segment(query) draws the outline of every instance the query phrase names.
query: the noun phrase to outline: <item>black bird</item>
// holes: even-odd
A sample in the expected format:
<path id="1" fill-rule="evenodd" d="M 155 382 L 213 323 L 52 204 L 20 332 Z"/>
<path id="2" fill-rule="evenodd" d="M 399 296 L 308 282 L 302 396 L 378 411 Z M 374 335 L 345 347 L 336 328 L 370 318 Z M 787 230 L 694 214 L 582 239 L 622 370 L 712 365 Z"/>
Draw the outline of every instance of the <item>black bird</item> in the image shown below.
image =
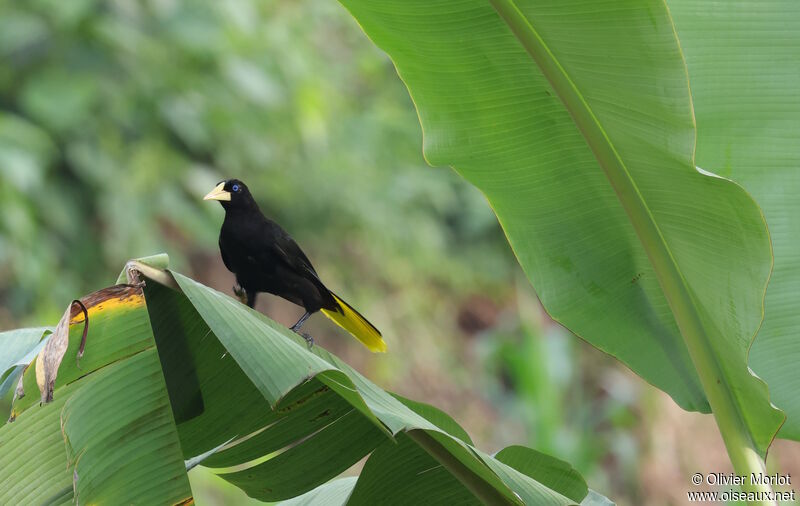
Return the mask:
<path id="1" fill-rule="evenodd" d="M 238 285 L 233 291 L 239 296 L 245 295 L 247 306 L 254 307 L 258 291 L 271 293 L 305 308 L 305 313 L 290 329 L 304 336 L 311 347 L 313 340 L 306 334 L 300 333 L 301 326 L 313 313 L 320 311 L 354 336 L 373 352 L 386 352 L 386 345 L 379 331 L 357 311 L 332 292 L 323 284 L 308 258 L 293 239 L 275 222 L 265 217 L 245 184 L 236 178 L 219 183 L 203 200 L 218 200 L 226 211 L 219 238 L 219 245 L 223 261 L 228 270 L 235 274 Z"/>

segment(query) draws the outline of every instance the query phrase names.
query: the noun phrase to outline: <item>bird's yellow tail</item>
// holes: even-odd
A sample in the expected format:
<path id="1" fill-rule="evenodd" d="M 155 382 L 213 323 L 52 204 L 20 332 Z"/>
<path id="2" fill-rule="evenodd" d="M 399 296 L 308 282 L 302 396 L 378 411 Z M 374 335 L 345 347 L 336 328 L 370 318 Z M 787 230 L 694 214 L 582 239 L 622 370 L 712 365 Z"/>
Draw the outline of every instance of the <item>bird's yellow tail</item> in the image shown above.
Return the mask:
<path id="1" fill-rule="evenodd" d="M 321 311 L 329 318 L 346 330 L 359 340 L 372 352 L 386 352 L 386 345 L 379 331 L 357 311 L 333 293 L 331 294 L 339 305 L 339 309 L 335 310 L 322 309 Z"/>

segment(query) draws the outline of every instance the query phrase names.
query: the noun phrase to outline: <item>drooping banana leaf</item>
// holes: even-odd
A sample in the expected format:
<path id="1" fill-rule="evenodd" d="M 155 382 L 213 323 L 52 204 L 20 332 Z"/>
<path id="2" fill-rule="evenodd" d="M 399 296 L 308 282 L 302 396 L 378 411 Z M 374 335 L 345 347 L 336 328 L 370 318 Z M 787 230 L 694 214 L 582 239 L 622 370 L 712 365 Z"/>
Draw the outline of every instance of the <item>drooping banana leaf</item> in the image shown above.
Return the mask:
<path id="1" fill-rule="evenodd" d="M 672 396 L 684 408 L 708 413 L 710 401 L 730 452 L 749 462 L 749 446 L 763 456 L 785 415 L 770 405 L 766 385 L 747 370 L 747 350 L 761 322 L 764 295 L 772 261 L 767 227 L 756 203 L 736 184 L 712 174 L 718 167 L 695 170 L 695 123 L 686 69 L 668 10 L 662 1 L 577 2 L 518 0 L 341 0 L 369 37 L 390 56 L 416 104 L 424 134 L 423 152 L 430 164 L 451 166 L 486 194 L 521 264 L 550 315 L 590 343 L 620 359 L 639 375 Z"/>
<path id="2" fill-rule="evenodd" d="M 12 404 L 13 421 L 0 428 L 0 502 L 65 504 L 71 502 L 174 504 L 192 502 L 186 472 L 199 462 L 254 497 L 271 501 L 293 498 L 315 490 L 368 454 L 372 471 L 359 478 L 360 490 L 370 490 L 373 474 L 390 475 L 396 464 L 382 461 L 379 455 L 411 452 L 412 461 L 434 465 L 435 474 L 399 473 L 382 493 L 388 501 L 402 501 L 407 491 L 429 491 L 428 497 L 460 497 L 469 502 L 495 504 L 577 504 L 589 493 L 583 480 L 568 464 L 538 453 L 515 448 L 508 451 L 525 454 L 525 458 L 491 457 L 473 447 L 467 434 L 450 417 L 435 408 L 388 394 L 322 348 L 307 349 L 304 339 L 235 300 L 179 274 L 132 261 L 126 273 L 132 284 L 114 286 L 83 298 L 89 320 L 70 308 L 52 338 L 22 375 L 23 395 Z M 44 365 L 53 381 L 52 398 L 38 395 Z M 83 328 L 88 329 L 85 352 L 79 362 L 77 356 Z M 364 503 L 363 492 L 348 494 L 350 504 Z"/>
<path id="3" fill-rule="evenodd" d="M 251 463 L 259 453 L 272 452 L 273 457 L 232 473 L 221 473 L 221 477 L 237 485 L 253 497 L 270 501 L 286 499 L 311 490 L 344 470 L 378 446 L 399 444 L 391 437 L 414 440 L 413 445 L 443 467 L 453 483 L 473 497 L 492 504 L 517 504 L 532 494 L 550 504 L 570 504 L 575 502 L 521 472 L 508 468 L 513 485 L 502 481 L 487 462 L 495 459 L 486 455 L 481 457 L 463 439 L 463 429 L 454 430 L 455 436 L 417 413 L 323 349 L 318 346 L 309 351 L 303 339 L 259 313 L 229 297 L 175 272 L 161 271 L 152 275 L 164 281 L 160 274 L 169 275 L 166 284 L 174 283 L 197 313 L 186 321 L 203 321 L 270 404 L 275 405 L 278 421 L 267 420 L 266 424 L 250 433 L 240 433 L 239 438 L 201 464 L 213 467 L 227 467 Z M 262 355 L 254 352 L 262 347 L 265 351 Z M 206 443 L 209 447 L 217 443 L 215 439 Z M 164 287 L 155 289 L 165 295 Z M 292 393 L 301 388 L 304 394 Z M 228 432 L 217 439 L 230 437 Z"/>
<path id="4" fill-rule="evenodd" d="M 792 0 L 776 0 L 753 2 L 738 0 L 720 4 L 679 0 L 669 0 L 669 4 L 687 62 L 698 127 L 697 164 L 743 184 L 763 208 L 769 226 L 775 260 L 766 298 L 764 322 L 750 351 L 750 365 L 769 385 L 772 402 L 788 414 L 779 434 L 782 438 L 800 440 L 800 346 L 798 331 L 800 327 L 800 161 L 800 96 L 797 91 L 800 80 L 800 3 Z"/>

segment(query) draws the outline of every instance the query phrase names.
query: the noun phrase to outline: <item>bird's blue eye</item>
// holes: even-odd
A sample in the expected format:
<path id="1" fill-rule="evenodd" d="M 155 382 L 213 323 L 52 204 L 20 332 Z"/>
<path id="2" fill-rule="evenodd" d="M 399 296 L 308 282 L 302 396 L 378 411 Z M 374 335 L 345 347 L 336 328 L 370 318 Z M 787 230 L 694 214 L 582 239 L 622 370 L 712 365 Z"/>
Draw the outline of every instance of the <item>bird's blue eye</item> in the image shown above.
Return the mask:
<path id="1" fill-rule="evenodd" d="M 235 192 L 239 192 L 240 188 L 241 187 L 237 184 L 235 184 L 232 186 L 232 190 Z"/>

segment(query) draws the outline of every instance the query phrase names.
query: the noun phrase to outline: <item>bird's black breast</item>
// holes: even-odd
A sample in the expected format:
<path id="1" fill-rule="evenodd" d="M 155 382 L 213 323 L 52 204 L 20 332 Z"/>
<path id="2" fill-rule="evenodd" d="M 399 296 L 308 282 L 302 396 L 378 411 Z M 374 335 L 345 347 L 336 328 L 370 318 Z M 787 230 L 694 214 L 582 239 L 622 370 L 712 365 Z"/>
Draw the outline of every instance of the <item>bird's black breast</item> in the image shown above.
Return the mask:
<path id="1" fill-rule="evenodd" d="M 229 220 L 227 216 L 220 233 L 219 244 L 223 260 L 227 268 L 237 276 L 237 280 L 243 288 L 259 291 L 268 291 L 261 285 L 268 284 L 270 279 L 276 274 L 276 264 L 270 250 L 273 242 L 264 229 L 256 223 L 242 223 L 237 220 Z"/>

